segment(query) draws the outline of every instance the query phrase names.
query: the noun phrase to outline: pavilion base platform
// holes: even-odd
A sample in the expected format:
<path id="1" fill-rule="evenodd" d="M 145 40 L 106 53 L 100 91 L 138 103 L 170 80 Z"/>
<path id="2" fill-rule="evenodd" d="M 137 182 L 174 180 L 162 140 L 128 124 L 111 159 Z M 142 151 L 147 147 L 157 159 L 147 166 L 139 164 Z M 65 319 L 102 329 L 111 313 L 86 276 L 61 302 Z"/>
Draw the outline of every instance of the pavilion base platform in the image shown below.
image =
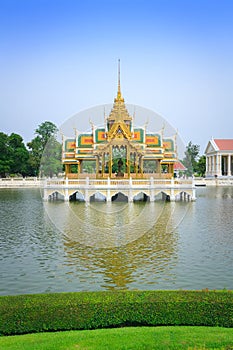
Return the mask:
<path id="1" fill-rule="evenodd" d="M 86 178 L 78 179 L 71 179 L 67 178 L 63 179 L 53 179 L 45 180 L 43 188 L 43 198 L 45 201 L 52 200 L 61 200 L 68 201 L 77 199 L 78 200 L 88 202 L 92 200 L 111 202 L 116 195 L 120 194 L 129 202 L 140 200 L 153 202 L 157 200 L 176 201 L 196 201 L 196 192 L 195 185 L 192 179 L 156 179 L 152 177 L 144 179 L 134 179 L 130 177 L 129 179 L 109 179 L 94 179 L 86 176 Z"/>

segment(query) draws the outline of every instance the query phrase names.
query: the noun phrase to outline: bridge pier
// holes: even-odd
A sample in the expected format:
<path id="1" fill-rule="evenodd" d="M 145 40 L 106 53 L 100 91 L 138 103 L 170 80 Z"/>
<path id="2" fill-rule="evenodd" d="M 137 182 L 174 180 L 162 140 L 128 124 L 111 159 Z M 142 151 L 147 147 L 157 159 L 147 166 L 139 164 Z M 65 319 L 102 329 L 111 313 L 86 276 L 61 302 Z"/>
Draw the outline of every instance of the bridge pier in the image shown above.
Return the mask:
<path id="1" fill-rule="evenodd" d="M 109 188 L 107 191 L 107 195 L 106 200 L 107 202 L 111 202 L 111 193 Z"/>
<path id="2" fill-rule="evenodd" d="M 128 198 L 128 202 L 133 202 L 133 186 L 132 177 L 130 177 L 129 179 L 129 183 Z"/>
<path id="3" fill-rule="evenodd" d="M 48 201 L 48 192 L 46 188 L 44 188 L 43 195 L 43 199 L 44 201 Z"/>
<path id="4" fill-rule="evenodd" d="M 191 201 L 196 201 L 196 192 L 194 186 L 193 187 L 192 192 L 192 196 Z"/>
<path id="5" fill-rule="evenodd" d="M 89 177 L 86 177 L 86 183 L 84 195 L 85 202 L 89 202 L 90 200 L 88 188 L 89 186 Z"/>
<path id="6" fill-rule="evenodd" d="M 154 184 L 154 180 L 151 176 L 150 181 L 150 194 L 149 199 L 150 197 L 150 202 L 154 202 L 155 200 Z"/>
<path id="7" fill-rule="evenodd" d="M 108 186 L 107 193 L 106 201 L 109 202 L 111 202 L 111 198 L 110 185 L 110 179 L 108 176 L 107 182 Z"/>
<path id="8" fill-rule="evenodd" d="M 65 189 L 65 194 L 64 199 L 66 202 L 69 201 L 69 195 L 68 188 Z"/>
<path id="9" fill-rule="evenodd" d="M 175 200 L 174 185 L 174 178 L 172 178 L 171 181 L 170 197 L 170 201 L 174 202 Z"/>

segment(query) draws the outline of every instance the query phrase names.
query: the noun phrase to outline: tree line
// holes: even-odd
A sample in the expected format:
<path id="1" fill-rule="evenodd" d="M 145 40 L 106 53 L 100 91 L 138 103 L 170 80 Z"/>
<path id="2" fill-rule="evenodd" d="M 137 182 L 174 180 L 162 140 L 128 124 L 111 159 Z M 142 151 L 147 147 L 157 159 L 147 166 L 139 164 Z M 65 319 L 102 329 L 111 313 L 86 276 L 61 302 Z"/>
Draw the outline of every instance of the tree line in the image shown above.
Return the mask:
<path id="1" fill-rule="evenodd" d="M 45 120 L 35 131 L 35 137 L 25 145 L 21 135 L 14 133 L 8 135 L 0 131 L 0 177 L 14 176 L 15 175 L 26 177 L 27 176 L 50 176 L 57 175 L 63 170 L 61 161 L 62 155 L 62 145 L 57 140 L 58 127 L 53 123 Z M 190 141 L 186 147 L 184 158 L 181 161 L 186 168 L 185 175 L 190 176 L 194 174 L 201 176 L 205 175 L 206 166 L 205 155 L 200 156 L 200 146 L 195 144 Z"/>
<path id="2" fill-rule="evenodd" d="M 17 175 L 25 177 L 28 176 L 52 176 L 62 171 L 61 156 L 62 158 L 62 146 L 56 139 L 58 128 L 52 122 L 46 121 L 39 125 L 35 132 L 35 137 L 25 145 L 21 135 L 14 133 L 8 135 L 0 131 L 0 177 L 5 177 Z"/>

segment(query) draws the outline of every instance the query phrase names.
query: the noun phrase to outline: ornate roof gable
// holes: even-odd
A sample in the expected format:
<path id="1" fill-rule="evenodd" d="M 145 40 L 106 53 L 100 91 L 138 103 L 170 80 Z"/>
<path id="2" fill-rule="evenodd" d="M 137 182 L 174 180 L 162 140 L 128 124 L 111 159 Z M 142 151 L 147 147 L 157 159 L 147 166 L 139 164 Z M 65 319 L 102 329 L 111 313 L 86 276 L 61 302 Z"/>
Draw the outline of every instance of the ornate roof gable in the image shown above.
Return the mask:
<path id="1" fill-rule="evenodd" d="M 119 122 L 115 122 L 108 133 L 108 141 L 109 141 L 116 138 L 117 139 L 121 139 L 125 138 L 126 139 L 131 140 L 132 137 L 131 132 L 127 126 L 126 127 L 125 123 Z"/>

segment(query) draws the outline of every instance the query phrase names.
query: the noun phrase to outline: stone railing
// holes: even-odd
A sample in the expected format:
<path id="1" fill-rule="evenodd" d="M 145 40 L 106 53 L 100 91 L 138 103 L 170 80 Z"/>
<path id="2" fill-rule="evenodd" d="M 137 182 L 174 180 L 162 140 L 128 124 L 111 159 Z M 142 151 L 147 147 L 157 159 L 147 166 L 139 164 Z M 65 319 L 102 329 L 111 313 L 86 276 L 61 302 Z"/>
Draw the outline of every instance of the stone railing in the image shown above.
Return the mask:
<path id="1" fill-rule="evenodd" d="M 134 173 L 130 173 L 130 177 L 134 179 L 148 179 L 152 178 L 157 179 L 170 179 L 174 176 L 173 175 L 172 173 L 142 173 L 144 174 L 138 173 L 139 174 Z M 67 176 L 68 179 L 83 179 L 87 178 L 87 177 L 91 179 L 91 178 L 95 179 L 96 178 L 96 174 L 94 173 L 79 173 L 81 174 L 75 173 L 68 173 Z M 108 179 L 109 175 L 110 174 L 104 173 L 106 174 L 99 174 L 98 178 L 101 179 Z M 112 175 L 111 179 L 119 179 L 119 177 L 118 177 L 113 174 Z M 123 176 L 121 179 L 128 179 L 128 175 L 126 173 L 124 178 Z"/>
<path id="2" fill-rule="evenodd" d="M 63 179 L 48 179 L 44 181 L 44 187 L 54 187 L 58 186 L 69 187 L 117 187 L 125 187 L 123 186 L 130 187 L 143 187 L 147 186 L 152 187 L 159 187 L 163 186 L 167 187 L 171 186 L 174 187 L 185 186 L 189 186 L 189 187 L 193 185 L 193 179 L 162 179 L 164 178 L 156 179 L 152 178 L 148 179 L 109 179 L 111 178 L 105 179 L 95 179 L 87 177 L 84 179 L 68 179 L 70 178 Z"/>
<path id="3" fill-rule="evenodd" d="M 0 186 L 1 188 L 10 187 L 14 188 L 21 187 L 37 187 L 41 186 L 42 182 L 41 179 L 36 178 L 38 177 L 29 177 L 25 178 L 21 177 L 14 177 L 10 178 L 0 178 Z"/>

